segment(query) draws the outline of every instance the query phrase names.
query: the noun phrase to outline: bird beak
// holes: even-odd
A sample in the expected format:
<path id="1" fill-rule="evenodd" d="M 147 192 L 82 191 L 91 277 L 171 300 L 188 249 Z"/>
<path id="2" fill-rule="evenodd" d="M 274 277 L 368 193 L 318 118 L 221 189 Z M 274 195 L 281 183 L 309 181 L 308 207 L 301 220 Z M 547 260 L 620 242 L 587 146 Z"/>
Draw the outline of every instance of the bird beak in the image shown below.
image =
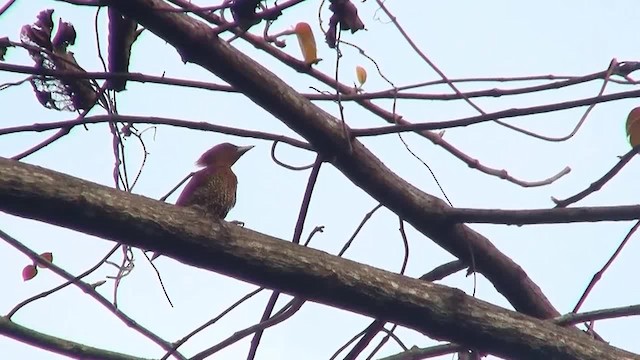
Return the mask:
<path id="1" fill-rule="evenodd" d="M 238 155 L 241 155 L 245 153 L 255 147 L 252 145 L 248 146 L 242 146 L 237 148 L 237 151 Z"/>

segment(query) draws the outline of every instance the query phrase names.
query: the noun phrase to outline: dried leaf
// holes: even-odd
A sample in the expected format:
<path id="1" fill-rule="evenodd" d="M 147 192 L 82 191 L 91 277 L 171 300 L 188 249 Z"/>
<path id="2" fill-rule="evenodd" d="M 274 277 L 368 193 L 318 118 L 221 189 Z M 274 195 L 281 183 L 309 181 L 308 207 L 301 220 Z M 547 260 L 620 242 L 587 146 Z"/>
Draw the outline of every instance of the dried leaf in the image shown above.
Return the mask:
<path id="1" fill-rule="evenodd" d="M 40 12 L 37 16 L 37 20 L 34 24 L 34 25 L 43 29 L 49 29 L 49 37 L 51 34 L 51 32 L 53 28 L 54 23 L 53 25 L 52 15 L 54 10 L 52 9 L 48 9 Z"/>
<path id="2" fill-rule="evenodd" d="M 339 24 L 341 30 L 349 30 L 353 33 L 364 28 L 364 24 L 358 15 L 356 6 L 349 0 L 330 0 L 331 4 L 328 9 L 333 12 L 333 13 L 329 21 L 329 29 L 327 30 L 325 39 L 330 48 L 334 48 L 337 40 L 337 25 Z"/>
<path id="3" fill-rule="evenodd" d="M 45 31 L 36 27 L 26 25 L 21 28 L 20 38 L 23 43 L 36 46 L 51 51 L 53 47 L 50 40 L 50 32 Z M 29 53 L 32 57 L 36 54 L 39 54 L 39 52 L 29 49 Z"/>
<path id="4" fill-rule="evenodd" d="M 82 79 L 67 77 L 62 77 L 58 80 L 63 83 L 63 92 L 65 96 L 69 97 L 74 109 L 88 110 L 96 102 L 97 93 L 88 79 Z M 72 52 L 59 53 L 60 58 L 54 58 L 54 65 L 57 70 L 74 72 L 86 72 L 78 65 Z"/>
<path id="5" fill-rule="evenodd" d="M 317 58 L 317 48 L 314 36 L 311 28 L 309 24 L 305 22 L 301 22 L 296 25 L 294 30 L 298 40 L 299 45 L 301 49 L 305 63 L 309 65 L 316 64 L 321 60 Z"/>
<path id="6" fill-rule="evenodd" d="M 52 10 L 47 10 L 40 13 L 36 22 L 32 25 L 23 25 L 20 36 L 22 42 L 34 48 L 28 51 L 35 63 L 34 67 L 38 69 L 42 68 L 52 70 L 67 72 L 86 72 L 77 63 L 72 52 L 67 51 L 67 47 L 75 43 L 76 35 L 74 27 L 69 23 L 60 21 L 55 37 L 51 41 L 52 27 Z M 97 93 L 90 80 L 72 77 L 33 76 L 30 81 L 39 102 L 48 109 L 73 111 L 80 110 L 87 110 L 96 103 Z"/>

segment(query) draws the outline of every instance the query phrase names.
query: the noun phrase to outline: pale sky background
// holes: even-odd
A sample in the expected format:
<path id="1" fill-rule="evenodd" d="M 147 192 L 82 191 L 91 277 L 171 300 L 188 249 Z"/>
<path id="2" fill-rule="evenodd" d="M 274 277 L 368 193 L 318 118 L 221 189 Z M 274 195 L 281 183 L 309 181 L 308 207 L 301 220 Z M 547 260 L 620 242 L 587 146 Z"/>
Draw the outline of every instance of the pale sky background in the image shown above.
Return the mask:
<path id="1" fill-rule="evenodd" d="M 640 9 L 638 1 L 546 1 L 527 3 L 508 1 L 449 1 L 445 2 L 389 1 L 387 5 L 419 46 L 451 78 L 488 76 L 581 75 L 605 70 L 611 59 L 638 61 L 637 15 Z M 548 187 L 525 189 L 474 170 L 430 142 L 415 135 L 404 135 L 412 150 L 430 165 L 455 206 L 520 209 L 552 207 L 551 197 L 564 198 L 579 192 L 611 168 L 630 149 L 623 130 L 627 113 L 639 103 L 632 99 L 597 105 L 576 137 L 563 143 L 549 143 L 527 137 L 491 123 L 447 130 L 444 138 L 488 166 L 507 169 L 516 178 L 539 181 L 570 165 L 572 173 Z M 275 165 L 269 157 L 270 142 L 160 126 L 143 137 L 150 154 L 135 192 L 156 199 L 163 195 L 194 168 L 194 161 L 211 146 L 226 140 L 241 145 L 257 145 L 233 167 L 239 179 L 238 202 L 227 219 L 243 220 L 248 228 L 287 240 L 291 238 L 309 171 L 293 172 Z M 593 274 L 600 269 L 631 227 L 633 222 L 527 226 L 471 225 L 524 268 L 562 314 L 571 311 Z M 137 251 L 136 268 L 120 285 L 118 301 L 124 312 L 168 341 L 176 341 L 256 287 L 220 275 L 191 268 L 165 257 L 156 262 L 175 307 L 168 306 L 151 267 Z M 21 309 L 12 320 L 42 332 L 94 346 L 142 357 L 161 357 L 165 351 L 125 325 L 77 288 L 70 287 Z M 118 95 L 118 113 L 199 121 L 296 136 L 287 127 L 241 95 L 128 82 L 128 91 Z M 368 318 L 308 302 L 294 317 L 264 333 L 257 359 L 328 359 L 335 350 L 370 323 Z M 325 232 L 315 236 L 311 246 L 336 254 L 363 218 L 377 203 L 329 165 L 323 165 L 314 193 L 303 238 L 317 225 L 325 225 Z M 378 62 L 383 72 L 398 86 L 439 78 L 410 48 L 372 0 L 355 3 L 369 31 L 343 34 L 343 39 L 357 44 Z M 113 187 L 113 159 L 109 128 L 103 124 L 75 128 L 68 136 L 23 161 Z M 75 275 L 86 270 L 101 258 L 114 244 L 54 226 L 0 214 L 0 228 L 38 252 L 53 251 L 55 263 Z M 71 50 L 80 64 L 89 71 L 100 71 L 93 31 L 94 9 L 67 5 L 59 2 L 18 0 L 0 19 L 0 35 L 18 41 L 20 26 L 33 23 L 39 10 L 55 7 L 54 22 L 60 17 L 74 24 L 79 37 Z M 400 270 L 403 254 L 396 215 L 383 208 L 368 222 L 345 257 L 392 271 Z M 584 303 L 583 311 L 640 303 L 640 289 L 635 278 L 640 242 L 633 238 Z M 148 31 L 134 45 L 131 71 L 220 83 L 216 77 L 191 64 L 183 65 L 174 49 Z M 0 311 L 3 315 L 24 299 L 62 283 L 63 279 L 43 269 L 33 281 L 23 282 L 20 273 L 28 258 L 0 241 Z M 423 191 L 441 196 L 428 171 L 408 153 L 395 134 L 361 140 L 391 168 Z M 40 107 L 28 84 L 0 92 L 1 127 L 76 118 L 73 113 L 59 113 Z M 258 321 L 270 292 L 263 292 L 179 348 L 186 356 L 193 354 Z M 474 99 L 487 112 L 597 96 L 601 80 L 568 89 L 524 96 Z M 581 206 L 637 204 L 640 163 L 635 159 L 600 191 L 577 204 Z M 400 101 L 396 110 L 411 122 L 442 121 L 477 114 L 463 101 Z M 336 55 L 324 45 L 317 21 L 318 1 L 307 1 L 282 15 L 272 28 L 278 32 L 302 20 L 311 23 L 318 41 L 321 71 L 333 75 Z M 407 225 L 411 251 L 407 275 L 418 276 L 454 258 Z M 579 109 L 513 119 L 508 121 L 553 137 L 568 134 L 586 109 Z M 640 353 L 637 317 L 596 322 L 596 331 L 614 346 Z M 298 74 L 238 39 L 234 44 L 299 90 L 310 93 L 309 86 L 330 90 L 311 78 Z M 339 79 L 352 84 L 356 64 L 367 68 L 369 76 L 365 91 L 389 89 L 368 60 L 345 46 Z M 0 156 L 10 157 L 49 137 L 53 132 L 0 136 Z M 2 337 L 0 347 L 4 358 L 58 359 L 63 357 Z M 357 128 L 386 125 L 382 120 L 350 103 L 344 111 L 348 125 Z M 299 166 L 313 161 L 314 154 L 280 145 L 279 159 Z M 489 282 L 478 276 L 477 297 L 511 309 Z M 245 358 L 251 336 L 215 355 L 216 359 Z M 407 346 L 427 347 L 436 343 L 412 331 L 401 329 L 398 333 Z M 132 174 L 140 162 L 141 149 L 133 139 L 128 139 L 127 154 Z M 474 281 L 460 273 L 442 282 L 471 293 Z M 10 63 L 33 64 L 23 50 L 11 49 L 5 60 Z M 115 274 L 115 269 L 105 266 L 84 280 L 94 282 Z M 464 90 L 526 85 L 487 83 L 459 85 Z M 401 349 L 391 340 L 375 358 L 396 354 Z M 106 57 L 106 10 L 100 13 L 102 48 Z M 290 37 L 285 51 L 300 58 L 296 38 Z M 0 72 L 0 83 L 22 79 L 22 75 Z M 607 93 L 631 90 L 632 86 L 609 85 Z M 337 116 L 337 105 L 325 101 L 320 106 Z M 448 88 L 441 86 L 423 90 L 429 93 L 451 93 Z M 111 281 L 98 290 L 112 300 Z"/>

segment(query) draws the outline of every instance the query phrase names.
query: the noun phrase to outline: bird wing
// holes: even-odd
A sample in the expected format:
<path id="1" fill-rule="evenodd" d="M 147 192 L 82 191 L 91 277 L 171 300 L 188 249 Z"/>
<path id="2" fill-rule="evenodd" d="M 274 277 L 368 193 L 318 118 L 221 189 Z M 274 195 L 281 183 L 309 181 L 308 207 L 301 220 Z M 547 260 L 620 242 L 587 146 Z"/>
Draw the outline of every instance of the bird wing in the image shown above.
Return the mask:
<path id="1" fill-rule="evenodd" d="M 175 205 L 180 206 L 189 206 L 191 202 L 191 199 L 195 191 L 202 186 L 207 176 L 207 168 L 196 171 L 189 181 L 176 201 Z"/>

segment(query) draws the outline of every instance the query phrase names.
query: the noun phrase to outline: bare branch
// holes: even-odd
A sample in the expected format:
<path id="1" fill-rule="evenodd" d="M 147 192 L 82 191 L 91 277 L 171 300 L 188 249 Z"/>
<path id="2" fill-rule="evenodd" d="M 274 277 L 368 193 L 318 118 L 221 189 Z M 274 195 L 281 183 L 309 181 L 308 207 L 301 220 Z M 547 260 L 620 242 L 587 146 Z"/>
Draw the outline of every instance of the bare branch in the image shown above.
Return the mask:
<path id="1" fill-rule="evenodd" d="M 442 70 L 437 67 L 415 43 L 399 23 L 394 15 L 388 10 L 383 1 L 375 0 L 380 8 L 388 17 L 411 47 L 446 83 L 457 95 L 482 115 L 486 115 L 486 112 L 468 98 L 465 94 L 460 91 L 454 83 L 449 80 Z M 550 141 L 564 141 L 572 137 L 578 130 L 586 119 L 588 115 L 595 105 L 593 103 L 586 111 L 572 132 L 566 136 L 558 138 L 553 138 L 538 134 L 528 130 L 510 124 L 497 119 L 493 121 L 502 126 L 529 136 L 543 140 Z M 599 97 L 604 91 L 611 75 L 618 68 L 618 64 L 617 60 L 613 59 L 609 66 L 601 89 L 597 96 Z"/>
<path id="2" fill-rule="evenodd" d="M 311 199 L 319 173 L 321 167 L 323 162 L 322 156 L 318 154 L 314 162 L 311 173 L 310 173 L 294 230 L 292 241 L 293 244 L 300 244 L 300 241 L 304 227 Z M 247 357 L 248 360 L 254 360 L 263 332 L 264 328 L 258 328 L 255 332 L 250 344 L 249 353 Z M 271 295 L 268 301 L 260 321 L 263 322 L 268 321 L 279 297 L 280 292 L 274 291 Z M 304 301 L 298 305 L 298 310 L 304 303 Z M 292 312 L 290 316 L 294 315 Z"/>
<path id="3" fill-rule="evenodd" d="M 190 359 L 195 360 L 202 360 L 211 355 L 240 340 L 254 333 L 261 332 L 267 328 L 271 327 L 278 324 L 287 319 L 296 313 L 304 303 L 306 301 L 295 298 L 290 303 L 286 310 L 257 324 L 237 332 L 218 344 L 197 354 Z"/>
<path id="4" fill-rule="evenodd" d="M 241 37 L 257 48 L 269 54 L 298 72 L 304 73 L 333 88 L 340 90 L 341 94 L 356 94 L 355 89 L 351 86 L 336 82 L 334 78 L 307 66 L 303 61 L 300 61 L 273 46 L 260 37 L 245 32 Z M 489 175 L 501 178 L 524 187 L 535 186 L 539 186 L 551 183 L 555 177 L 552 177 L 544 181 L 531 182 L 518 179 L 510 175 L 504 170 L 491 168 L 481 164 L 479 160 L 475 159 L 461 151 L 438 135 L 428 131 L 420 131 L 419 134 L 447 151 L 470 167 Z M 377 116 L 392 124 L 409 125 L 412 124 L 396 113 L 388 111 L 366 99 L 355 100 L 361 106 Z M 197 13 L 198 16 L 210 23 L 218 25 L 225 23 L 220 17 L 206 13 Z M 186 0 L 171 0 L 171 2 L 180 6 L 188 7 L 193 5 Z M 175 39 L 179 44 L 185 39 Z M 161 20 L 158 23 L 161 27 L 165 20 Z M 244 63 L 237 68 L 243 68 L 247 65 Z M 203 57 L 207 55 L 203 53 L 196 57 Z"/>
<path id="5" fill-rule="evenodd" d="M 373 136 L 413 131 L 444 129 L 456 127 L 462 127 L 489 121 L 500 119 L 538 114 L 564 110 L 623 99 L 634 98 L 640 97 L 640 90 L 630 90 L 632 91 L 619 92 L 611 94 L 586 98 L 558 103 L 534 106 L 525 108 L 514 108 L 461 119 L 445 121 L 435 121 L 420 123 L 387 126 L 362 129 L 352 129 L 351 134 L 356 137 L 363 136 Z"/>
<path id="6" fill-rule="evenodd" d="M 0 158 L 0 210 L 10 214 L 55 224 L 110 240 L 163 253 L 187 264 L 214 271 L 313 301 L 366 315 L 413 329 L 433 338 L 451 341 L 481 351 L 509 357 L 608 360 L 640 359 L 640 357 L 595 340 L 575 329 L 567 329 L 469 297 L 459 290 L 388 272 L 222 222 L 213 224 L 192 209 L 176 207 L 145 197 L 120 191 L 35 166 Z"/>
<path id="7" fill-rule="evenodd" d="M 339 120 L 326 113 L 296 92 L 283 81 L 261 65 L 215 36 L 209 26 L 189 16 L 182 14 L 150 11 L 169 6 L 158 0 L 112 0 L 111 4 L 126 16 L 130 17 L 175 47 L 185 61 L 195 63 L 210 71 L 242 92 L 250 99 L 268 111 L 310 142 L 314 148 L 359 187 L 445 249 L 464 261 L 470 262 L 470 255 L 474 254 L 477 270 L 490 280 L 499 292 L 504 295 L 517 310 L 542 318 L 550 318 L 559 314 L 537 286 L 520 267 L 491 244 L 485 237 L 465 226 L 444 223 L 443 212 L 449 207 L 439 199 L 419 190 L 391 171 L 360 142 L 345 138 L 343 127 Z"/>
<path id="8" fill-rule="evenodd" d="M 113 360 L 148 360 L 145 358 L 137 357 L 93 347 L 83 344 L 60 338 L 45 334 L 17 324 L 6 318 L 0 316 L 0 334 L 37 347 L 46 350 L 74 358 L 90 359 Z"/>
<path id="9" fill-rule="evenodd" d="M 272 160 L 277 164 L 280 166 L 290 170 L 296 171 L 300 171 L 310 169 L 313 167 L 313 164 L 301 166 L 297 166 L 289 165 L 279 160 L 276 156 L 275 151 L 278 143 L 277 139 L 276 141 L 274 141 L 271 147 L 271 152 L 270 152 Z"/>
<path id="10" fill-rule="evenodd" d="M 0 62 L 0 70 L 15 73 L 47 76 L 59 78 L 105 80 L 124 80 L 143 83 L 161 84 L 231 93 L 239 93 L 232 86 L 208 82 L 161 76 L 157 76 L 136 72 L 121 73 L 117 72 L 89 72 L 61 71 L 9 63 Z M 450 79 L 452 83 L 462 82 L 511 81 L 567 79 L 553 83 L 518 88 L 504 89 L 494 88 L 460 93 L 467 98 L 486 97 L 499 97 L 525 94 L 547 90 L 557 89 L 604 78 L 607 70 L 594 73 L 581 76 L 555 76 L 551 75 L 504 78 L 472 78 Z M 443 80 L 397 87 L 399 88 L 372 92 L 344 92 L 342 88 L 340 98 L 344 101 L 368 100 L 377 99 L 406 99 L 452 101 L 462 99 L 458 94 L 420 93 L 412 93 L 402 92 L 402 90 L 422 86 L 435 85 L 447 83 Z M 337 101 L 337 95 L 330 93 L 303 93 L 302 95 L 313 101 Z M 640 62 L 634 63 L 634 67 L 640 67 Z M 627 85 L 632 85 L 635 83 L 623 82 Z M 8 85 L 18 85 L 21 83 L 14 83 Z"/>
<path id="11" fill-rule="evenodd" d="M 631 305 L 622 307 L 603 309 L 579 313 L 570 313 L 554 319 L 554 322 L 560 325 L 568 325 L 575 324 L 587 321 L 591 321 L 609 319 L 620 317 L 636 316 L 640 315 L 640 305 Z"/>
<path id="12" fill-rule="evenodd" d="M 157 117 L 132 116 L 111 114 L 109 115 L 99 115 L 86 117 L 82 119 L 43 123 L 39 123 L 0 129 L 0 135 L 24 132 L 39 132 L 56 129 L 70 129 L 76 126 L 109 122 L 120 122 L 130 124 L 143 124 L 166 125 L 196 130 L 210 131 L 243 137 L 247 137 L 286 143 L 292 146 L 304 149 L 311 150 L 311 146 L 305 142 L 288 137 L 264 132 L 234 128 L 225 126 L 217 125 L 202 121 L 189 121 L 177 119 Z"/>
<path id="13" fill-rule="evenodd" d="M 261 287 L 244 296 L 219 314 L 219 315 L 200 326 L 178 341 L 174 343 L 172 349 L 165 354 L 160 360 L 166 360 L 182 345 L 192 337 L 209 326 L 215 323 L 244 302 L 257 294 L 265 289 Z"/>
<path id="14" fill-rule="evenodd" d="M 620 253 L 631 237 L 637 230 L 640 226 L 640 221 L 638 221 L 629 231 L 623 240 L 619 245 L 614 252 L 610 257 L 602 268 L 595 274 L 580 298 L 573 311 L 574 313 L 578 311 L 582 305 L 593 288 Z"/>
<path id="15" fill-rule="evenodd" d="M 560 325 L 576 324 L 581 322 L 606 319 L 636 315 L 640 315 L 640 305 L 629 306 L 598 310 L 576 314 L 577 313 L 571 313 L 555 318 L 553 322 Z M 408 350 L 388 357 L 382 358 L 379 360 L 404 360 L 425 359 L 437 356 L 458 352 L 464 350 L 464 347 L 456 344 L 444 344 L 425 348 L 414 347 Z"/>
<path id="16" fill-rule="evenodd" d="M 337 256 L 341 257 L 351 245 L 361 230 L 364 226 L 369 220 L 376 211 L 382 208 L 382 204 L 377 204 L 372 210 L 365 214 L 363 218 L 355 230 L 345 244 L 338 253 Z"/>
<path id="17" fill-rule="evenodd" d="M 620 159 L 616 165 L 604 175 L 584 190 L 575 195 L 563 200 L 558 200 L 552 197 L 552 201 L 556 204 L 556 207 L 565 207 L 580 200 L 593 193 L 599 190 L 621 170 L 634 156 L 640 152 L 640 146 L 632 149 L 623 156 Z"/>
<path id="18" fill-rule="evenodd" d="M 616 221 L 624 221 L 640 219 L 640 205 L 626 205 L 622 206 L 605 206 L 585 207 L 563 208 L 539 209 L 515 210 L 450 208 L 445 211 L 446 215 L 451 221 L 467 223 L 486 223 L 516 225 L 533 224 L 547 224 L 581 222 Z"/>
<path id="19" fill-rule="evenodd" d="M 5 12 L 14 4 L 16 0 L 9 0 L 1 7 L 0 8 L 0 16 Z"/>

